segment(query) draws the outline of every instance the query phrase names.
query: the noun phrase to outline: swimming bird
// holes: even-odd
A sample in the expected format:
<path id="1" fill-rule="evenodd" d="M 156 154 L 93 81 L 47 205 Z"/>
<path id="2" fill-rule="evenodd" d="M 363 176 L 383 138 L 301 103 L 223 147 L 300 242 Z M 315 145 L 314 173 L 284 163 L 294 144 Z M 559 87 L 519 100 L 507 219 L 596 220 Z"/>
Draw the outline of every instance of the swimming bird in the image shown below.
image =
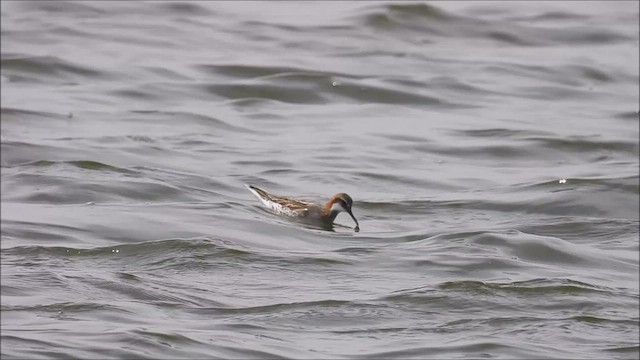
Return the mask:
<path id="1" fill-rule="evenodd" d="M 356 224 L 354 231 L 359 232 L 359 224 L 352 212 L 353 199 L 346 193 L 339 193 L 333 196 L 324 206 L 310 202 L 271 194 L 261 189 L 251 185 L 245 185 L 266 207 L 279 214 L 319 222 L 325 225 L 332 225 L 339 212 L 344 211 L 349 214 Z"/>

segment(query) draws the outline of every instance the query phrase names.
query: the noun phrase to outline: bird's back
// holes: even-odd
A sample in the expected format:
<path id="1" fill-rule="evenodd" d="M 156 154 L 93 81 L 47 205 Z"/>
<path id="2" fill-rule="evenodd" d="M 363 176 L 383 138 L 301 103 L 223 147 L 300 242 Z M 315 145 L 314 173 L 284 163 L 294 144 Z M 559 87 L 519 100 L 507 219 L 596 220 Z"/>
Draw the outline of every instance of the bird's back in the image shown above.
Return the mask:
<path id="1" fill-rule="evenodd" d="M 322 217 L 322 210 L 318 205 L 311 202 L 284 197 L 271 194 L 261 189 L 251 185 L 247 185 L 247 188 L 268 208 L 278 213 L 290 216 L 320 218 Z"/>

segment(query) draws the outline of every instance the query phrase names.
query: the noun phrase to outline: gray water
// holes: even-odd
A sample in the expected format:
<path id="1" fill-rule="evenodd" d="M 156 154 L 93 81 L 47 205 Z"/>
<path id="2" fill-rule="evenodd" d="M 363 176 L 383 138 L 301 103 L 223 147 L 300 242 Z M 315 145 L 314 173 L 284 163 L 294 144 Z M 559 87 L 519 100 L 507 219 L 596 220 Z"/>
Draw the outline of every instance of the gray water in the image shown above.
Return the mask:
<path id="1" fill-rule="evenodd" d="M 639 2 L 161 2 L 1 2 L 1 193 L 1 354 L 3 359 L 258 358 L 370 359 L 375 358 L 635 359 L 639 358 L 639 115 Z M 340 214 L 333 229 L 313 227 L 268 212 L 245 187 L 248 182 L 277 194 L 323 202 L 338 191 L 350 194 L 361 229 L 357 234 L 348 215 Z"/>

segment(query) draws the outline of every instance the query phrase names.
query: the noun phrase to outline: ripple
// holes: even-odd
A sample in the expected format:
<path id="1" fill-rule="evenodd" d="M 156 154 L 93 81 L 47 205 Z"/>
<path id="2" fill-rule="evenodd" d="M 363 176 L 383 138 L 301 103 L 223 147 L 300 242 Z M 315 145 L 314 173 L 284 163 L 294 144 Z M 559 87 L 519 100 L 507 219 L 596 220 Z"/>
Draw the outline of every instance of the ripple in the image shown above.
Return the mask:
<path id="1" fill-rule="evenodd" d="M 499 139 L 503 138 L 524 139 L 534 136 L 548 136 L 554 133 L 540 130 L 523 130 L 500 128 L 494 128 L 492 129 L 481 129 L 459 130 L 452 130 L 451 133 L 462 138 L 495 138 Z"/>
<path id="2" fill-rule="evenodd" d="M 79 3 L 71 1 L 54 1 L 50 2 L 40 2 L 32 3 L 28 2 L 24 3 L 16 3 L 17 7 L 22 11 L 28 12 L 33 11 L 48 13 L 49 15 L 56 14 L 73 14 L 79 16 L 95 16 L 108 14 L 108 11 L 95 6 L 88 4 Z"/>
<path id="3" fill-rule="evenodd" d="M 158 255 L 167 254 L 177 254 L 182 252 L 191 253 L 209 253 L 213 256 L 209 251 L 215 251 L 219 255 L 227 255 L 233 257 L 248 254 L 248 252 L 242 250 L 229 247 L 225 241 L 194 238 L 196 239 L 171 239 L 145 242 L 133 244 L 122 244 L 113 246 L 89 248 L 57 247 L 41 246 L 20 246 L 2 250 L 3 254 L 18 256 L 41 256 L 45 255 L 55 257 L 101 257 L 106 256 L 111 257 L 117 254 L 121 257 L 142 255 L 146 257 L 153 257 L 154 254 Z M 115 254 L 114 249 L 119 250 Z"/>
<path id="4" fill-rule="evenodd" d="M 517 347 L 493 342 L 471 341 L 456 341 L 454 344 L 437 346 L 410 346 L 400 350 L 390 350 L 375 352 L 368 352 L 363 355 L 358 355 L 354 357 L 360 359 L 383 358 L 422 358 L 427 354 L 434 356 L 443 356 L 454 354 L 461 352 L 478 355 L 482 357 L 501 356 L 519 358 L 523 358 L 540 357 L 540 351 L 520 349 Z"/>
<path id="5" fill-rule="evenodd" d="M 17 191 L 4 199 L 15 202 L 49 204 L 71 204 L 106 203 L 118 201 L 118 199 L 128 201 L 134 200 L 151 201 L 187 201 L 195 199 L 183 192 L 179 187 L 166 183 L 157 183 L 142 178 L 137 174 L 128 170 L 120 171 L 114 171 L 115 167 L 107 170 L 115 175 L 117 181 L 104 182 L 104 176 L 100 176 L 101 180 L 80 179 L 84 173 L 78 173 L 74 176 L 54 176 L 37 174 L 16 174 L 5 177 L 6 186 L 22 187 L 26 184 L 37 187 L 36 191 L 29 192 Z M 135 175 L 135 178 L 123 178 L 119 174 Z M 86 166 L 92 166 L 86 164 L 79 166 L 73 165 L 80 169 L 87 170 Z M 100 171 L 104 173 L 105 169 L 91 168 L 90 171 Z M 76 176 L 76 181 L 69 180 Z"/>
<path id="6" fill-rule="evenodd" d="M 31 120 L 29 121 L 38 120 L 68 120 L 68 115 L 51 112 L 41 111 L 36 111 L 16 108 L 6 107 L 3 106 L 0 110 L 0 114 L 2 118 L 3 123 L 11 122 L 15 122 L 25 120 Z"/>
<path id="7" fill-rule="evenodd" d="M 638 144 L 631 141 L 606 141 L 591 137 L 582 137 L 572 136 L 560 139 L 558 138 L 550 138 L 530 137 L 526 140 L 538 143 L 542 146 L 553 149 L 565 152 L 574 152 L 583 154 L 590 152 L 612 151 L 615 152 L 624 152 L 632 154 L 637 154 L 639 150 Z"/>
<path id="8" fill-rule="evenodd" d="M 204 86 L 204 90 L 212 94 L 220 96 L 227 99 L 241 99 L 252 98 L 274 100 L 286 103 L 301 104 L 318 104 L 326 102 L 325 98 L 311 90 L 300 88 L 296 89 L 288 86 L 284 86 L 248 84 L 213 84 Z"/>
<path id="9" fill-rule="evenodd" d="M 636 122 L 640 119 L 640 112 L 636 110 L 637 111 L 634 111 L 620 112 L 614 115 L 617 118 L 625 120 L 628 120 Z"/>
<path id="10" fill-rule="evenodd" d="M 352 75 L 341 73 L 328 72 L 295 67 L 273 66 L 261 65 L 263 66 L 236 64 L 200 64 L 193 67 L 205 74 L 221 75 L 234 78 L 245 79 L 251 79 L 258 78 L 279 76 L 296 74 L 311 77 L 315 77 L 321 79 L 328 80 L 334 77 L 346 77 L 357 78 Z"/>
<path id="11" fill-rule="evenodd" d="M 38 161 L 34 161 L 7 166 L 7 168 L 28 168 L 32 167 L 39 168 L 46 168 L 56 166 L 60 166 L 64 168 L 67 164 L 81 169 L 99 171 L 112 172 L 128 174 L 136 174 L 136 172 L 126 169 L 90 160 L 64 161 L 56 161 L 40 160 Z"/>
<path id="12" fill-rule="evenodd" d="M 370 13 L 362 17 L 364 24 L 378 30 L 390 30 L 409 29 L 425 31 L 427 33 L 439 33 L 435 24 L 441 25 L 448 21 L 452 21 L 456 18 L 443 10 L 433 5 L 427 4 L 391 4 L 371 7 Z"/>
<path id="13" fill-rule="evenodd" d="M 329 308 L 338 308 L 350 304 L 350 301 L 330 300 L 323 300 L 321 301 L 317 301 L 299 302 L 267 305 L 251 307 L 223 308 L 206 308 L 194 310 L 199 314 L 207 313 L 224 314 L 231 314 L 235 313 L 248 314 L 267 314 L 279 311 L 285 311 L 301 309 L 322 308 L 326 307 Z"/>
<path id="14" fill-rule="evenodd" d="M 170 13 L 179 14 L 183 16 L 211 16 L 212 12 L 207 8 L 200 5 L 196 3 L 174 2 L 165 2 L 161 3 L 151 4 L 156 7 L 158 12 L 163 14 L 168 12 Z"/>
<path id="15" fill-rule="evenodd" d="M 637 68 L 637 4 L 563 3 L 340 3 L 94 2 L 2 2 L 2 92 L 1 167 L 2 357 L 25 358 L 482 358 L 579 358 L 638 357 L 638 219 Z M 341 214 L 335 227 L 312 226 L 268 213 L 240 184 L 261 183 L 284 194 L 328 195 L 345 190 L 356 198 L 355 212 L 364 229 L 356 234 L 348 215 Z"/>
<path id="16" fill-rule="evenodd" d="M 506 20 L 482 20 L 478 17 L 455 15 L 434 5 L 426 4 L 400 4 L 388 5 L 371 6 L 368 14 L 359 17 L 362 23 L 376 31 L 389 32 L 398 36 L 410 33 L 419 33 L 433 40 L 440 38 L 485 39 L 515 46 L 564 46 L 590 44 L 608 44 L 626 42 L 633 39 L 629 36 L 603 27 L 591 26 L 579 26 L 556 28 L 533 26 L 532 21 L 518 23 Z"/>
<path id="17" fill-rule="evenodd" d="M 15 81 L 14 76 L 18 76 L 22 79 L 39 82 L 48 77 L 50 82 L 52 80 L 77 81 L 91 81 L 100 80 L 113 77 L 114 75 L 92 68 L 78 64 L 73 63 L 54 56 L 32 56 L 30 57 L 21 57 L 1 58 L 0 63 L 3 69 L 3 75 L 7 76 Z"/>
<path id="18" fill-rule="evenodd" d="M 536 22 L 559 21 L 563 21 L 580 20 L 585 21 L 591 19 L 591 17 L 587 15 L 574 13 L 563 11 L 542 11 L 544 12 L 532 15 L 524 16 L 516 16 L 510 17 L 510 20 L 528 22 Z"/>
<path id="19" fill-rule="evenodd" d="M 556 294 L 569 295 L 584 295 L 593 292 L 601 292 L 610 293 L 613 289 L 595 286 L 580 282 L 568 279 L 536 279 L 509 283 L 489 283 L 474 281 L 464 281 L 448 282 L 438 285 L 442 290 L 451 290 L 482 294 L 491 293 L 496 295 L 501 292 L 513 292 L 522 295 L 534 296 L 532 295 L 543 296 Z"/>

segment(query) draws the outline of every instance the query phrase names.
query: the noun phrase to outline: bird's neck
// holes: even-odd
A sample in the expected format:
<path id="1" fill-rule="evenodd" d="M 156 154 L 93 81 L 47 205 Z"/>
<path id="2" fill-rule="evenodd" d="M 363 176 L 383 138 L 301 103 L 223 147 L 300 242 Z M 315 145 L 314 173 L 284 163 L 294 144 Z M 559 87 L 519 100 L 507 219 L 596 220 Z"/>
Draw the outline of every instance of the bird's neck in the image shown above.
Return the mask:
<path id="1" fill-rule="evenodd" d="M 332 222 L 340 211 L 335 209 L 332 209 L 333 205 L 339 200 L 335 197 L 333 198 L 327 202 L 327 204 L 323 207 L 322 214 L 324 218 L 329 218 Z"/>

